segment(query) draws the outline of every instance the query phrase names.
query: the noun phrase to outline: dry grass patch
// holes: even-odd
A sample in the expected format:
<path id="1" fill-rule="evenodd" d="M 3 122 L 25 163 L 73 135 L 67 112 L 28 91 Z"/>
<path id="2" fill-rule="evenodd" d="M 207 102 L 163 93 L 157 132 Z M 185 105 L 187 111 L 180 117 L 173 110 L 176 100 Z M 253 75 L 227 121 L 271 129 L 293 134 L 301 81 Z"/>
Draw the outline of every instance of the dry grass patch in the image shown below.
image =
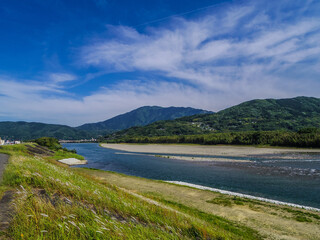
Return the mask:
<path id="1" fill-rule="evenodd" d="M 166 202 L 178 205 L 180 204 L 185 206 L 211 215 L 218 216 L 243 224 L 258 231 L 264 236 L 269 239 L 317 239 L 320 234 L 320 217 L 319 213 L 315 212 L 267 203 L 255 200 L 245 199 L 237 197 L 229 196 L 217 193 L 195 189 L 188 187 L 180 186 L 159 181 L 150 180 L 126 175 L 98 170 L 78 169 L 78 171 L 85 172 L 106 180 L 110 183 L 136 192 L 160 201 Z"/>

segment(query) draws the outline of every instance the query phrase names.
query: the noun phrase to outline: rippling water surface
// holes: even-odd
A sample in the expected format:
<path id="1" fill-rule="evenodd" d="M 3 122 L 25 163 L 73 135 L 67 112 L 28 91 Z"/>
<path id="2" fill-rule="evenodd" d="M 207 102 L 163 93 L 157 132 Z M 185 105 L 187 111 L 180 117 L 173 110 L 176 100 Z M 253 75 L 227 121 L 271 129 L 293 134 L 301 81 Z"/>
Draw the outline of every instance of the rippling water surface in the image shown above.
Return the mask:
<path id="1" fill-rule="evenodd" d="M 163 180 L 180 181 L 247 194 L 319 208 L 320 208 L 320 155 L 316 154 L 297 154 L 288 156 L 280 155 L 253 156 L 248 158 L 238 158 L 234 157 L 233 159 L 241 159 L 250 160 L 250 162 L 244 163 L 222 162 L 194 162 L 155 157 L 150 154 L 128 154 L 124 152 L 116 150 L 103 148 L 97 144 L 89 143 L 76 144 L 76 143 L 63 144 L 69 149 L 76 149 L 79 154 L 84 156 L 89 163 L 83 167 L 102 169 L 146 178 Z M 198 157 L 196 155 L 185 155 L 190 156 Z"/>

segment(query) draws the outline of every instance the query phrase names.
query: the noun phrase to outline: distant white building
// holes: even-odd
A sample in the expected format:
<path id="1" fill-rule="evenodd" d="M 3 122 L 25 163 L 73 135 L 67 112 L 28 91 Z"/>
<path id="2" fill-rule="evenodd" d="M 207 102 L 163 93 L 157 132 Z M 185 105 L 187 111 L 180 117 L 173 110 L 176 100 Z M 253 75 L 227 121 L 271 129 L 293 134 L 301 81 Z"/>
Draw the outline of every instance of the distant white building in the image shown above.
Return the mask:
<path id="1" fill-rule="evenodd" d="M 12 141 L 8 140 L 2 140 L 0 137 L 0 145 L 10 145 L 17 144 L 21 144 L 21 141 L 15 140 Z"/>

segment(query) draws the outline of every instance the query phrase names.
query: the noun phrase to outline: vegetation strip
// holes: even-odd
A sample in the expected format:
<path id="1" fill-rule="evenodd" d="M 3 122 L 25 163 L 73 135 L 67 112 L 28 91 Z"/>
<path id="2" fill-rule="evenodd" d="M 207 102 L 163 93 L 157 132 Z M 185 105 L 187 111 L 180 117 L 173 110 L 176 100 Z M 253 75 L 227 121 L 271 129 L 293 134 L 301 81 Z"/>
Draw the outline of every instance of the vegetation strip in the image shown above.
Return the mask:
<path id="1" fill-rule="evenodd" d="M 179 185 L 191 187 L 203 190 L 206 190 L 216 192 L 223 194 L 240 197 L 262 201 L 279 205 L 283 205 L 309 210 L 320 212 L 320 209 L 312 207 L 295 204 L 276 200 L 259 197 L 254 196 L 230 191 L 222 190 L 220 189 L 203 186 L 189 183 L 178 181 L 163 181 L 166 182 L 171 183 Z"/>
<path id="2" fill-rule="evenodd" d="M 228 132 L 218 132 L 198 134 L 197 133 L 175 134 L 163 132 L 158 134 L 154 131 L 148 132 L 140 132 L 133 128 L 132 128 L 118 132 L 99 140 L 102 142 L 109 143 L 148 143 L 152 144 L 157 143 L 174 143 L 179 144 L 184 143 L 191 144 L 214 145 L 222 144 L 229 145 L 252 145 L 273 146 L 288 147 L 311 148 L 320 148 L 320 129 L 314 128 L 310 128 L 302 129 L 297 132 L 287 131 L 288 130 L 276 131 L 250 131 Z M 143 128 L 149 128 L 147 126 Z"/>

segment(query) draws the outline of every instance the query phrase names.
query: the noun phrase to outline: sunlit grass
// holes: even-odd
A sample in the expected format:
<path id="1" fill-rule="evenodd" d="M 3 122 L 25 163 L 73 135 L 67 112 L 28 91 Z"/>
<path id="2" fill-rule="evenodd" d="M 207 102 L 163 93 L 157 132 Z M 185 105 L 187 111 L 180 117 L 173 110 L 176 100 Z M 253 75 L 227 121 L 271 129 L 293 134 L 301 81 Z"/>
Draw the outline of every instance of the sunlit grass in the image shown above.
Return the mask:
<path id="1" fill-rule="evenodd" d="M 258 239 L 258 235 L 253 231 L 248 234 L 240 231 L 234 231 L 234 228 L 221 228 L 199 215 L 189 214 L 180 206 L 181 213 L 145 201 L 114 186 L 69 168 L 55 164 L 42 157 L 30 156 L 26 153 L 26 149 L 22 146 L 16 147 L 2 148 L 0 151 L 12 154 L 3 178 L 3 186 L 18 189 L 15 205 L 16 214 L 7 233 L 8 237 L 15 239 L 135 239 Z M 53 159 L 62 155 L 60 153 L 56 153 Z"/>

